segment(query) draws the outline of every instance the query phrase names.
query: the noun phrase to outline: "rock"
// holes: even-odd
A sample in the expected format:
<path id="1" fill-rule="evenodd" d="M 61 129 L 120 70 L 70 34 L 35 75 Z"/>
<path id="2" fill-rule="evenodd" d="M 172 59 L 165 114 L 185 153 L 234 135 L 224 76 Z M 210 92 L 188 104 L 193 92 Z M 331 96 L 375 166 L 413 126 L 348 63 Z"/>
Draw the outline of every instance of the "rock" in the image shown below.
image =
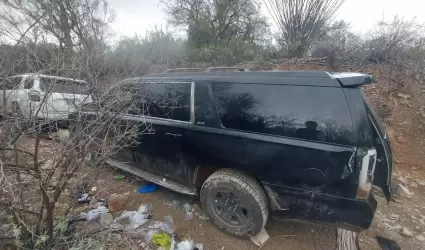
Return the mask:
<path id="1" fill-rule="evenodd" d="M 395 221 L 386 218 L 382 218 L 381 221 L 385 223 L 392 223 Z"/>
<path id="2" fill-rule="evenodd" d="M 3 224 L 1 225 L 0 226 L 0 235 L 4 237 L 13 237 L 13 225 L 11 224 Z"/>
<path id="3" fill-rule="evenodd" d="M 124 226 L 122 224 L 118 223 L 113 223 L 109 225 L 109 228 L 113 231 L 120 231 L 124 230 Z"/>
<path id="4" fill-rule="evenodd" d="M 408 229 L 405 227 L 403 227 L 400 232 L 400 234 L 406 237 L 413 237 L 413 233 Z"/>
<path id="5" fill-rule="evenodd" d="M 418 183 L 420 184 L 418 185 L 425 186 L 425 181 L 419 181 Z"/>
<path id="6" fill-rule="evenodd" d="M 138 246 L 142 248 L 143 249 L 147 247 L 149 245 L 147 243 L 142 241 Z"/>
<path id="7" fill-rule="evenodd" d="M 420 217 L 422 220 L 425 220 L 425 216 L 421 214 Z"/>
<path id="8" fill-rule="evenodd" d="M 87 237 L 87 235 L 93 235 L 101 231 L 102 231 L 102 227 L 99 222 L 93 221 L 82 221 L 76 224 L 76 232 L 77 232 L 76 236 L 79 237 Z"/>
<path id="9" fill-rule="evenodd" d="M 397 178 L 401 183 L 406 184 L 407 184 L 407 183 L 406 179 L 400 176 Z"/>
<path id="10" fill-rule="evenodd" d="M 69 139 L 70 135 L 69 130 L 59 129 L 57 132 L 49 133 L 49 138 L 53 140 L 62 141 L 67 141 Z"/>
<path id="11" fill-rule="evenodd" d="M 400 99 L 404 100 L 408 100 L 411 96 L 407 94 L 401 93 L 400 93 L 396 96 L 400 97 Z"/>
<path id="12" fill-rule="evenodd" d="M 104 226 L 107 226 L 111 224 L 113 220 L 113 216 L 109 213 L 105 213 L 107 214 L 102 214 L 99 219 L 99 223 Z"/>
<path id="13" fill-rule="evenodd" d="M 402 136 L 397 136 L 396 139 L 399 143 L 403 144 L 406 143 L 406 139 Z"/>
<path id="14" fill-rule="evenodd" d="M 108 202 L 108 207 L 110 212 L 112 213 L 121 211 L 124 209 L 129 196 L 129 193 L 125 193 L 127 194 L 113 194 L 109 197 Z"/>
<path id="15" fill-rule="evenodd" d="M 20 173 L 20 178 L 23 183 L 27 182 L 31 182 L 31 184 L 34 180 L 34 177 L 32 175 L 28 174 Z"/>
<path id="16" fill-rule="evenodd" d="M 394 226 L 390 226 L 389 228 L 396 231 L 402 229 L 403 227 L 399 224 L 395 224 Z"/>
<path id="17" fill-rule="evenodd" d="M 390 214 L 390 216 L 391 218 L 398 219 L 400 216 L 401 215 L 395 214 Z"/>
<path id="18" fill-rule="evenodd" d="M 423 242 L 421 241 L 425 241 L 425 237 L 423 235 L 419 234 L 420 235 L 416 235 L 415 237 L 417 240 Z"/>
<path id="19" fill-rule="evenodd" d="M 399 186 L 403 191 L 405 193 L 409 196 L 412 196 L 413 194 L 414 193 L 410 192 L 410 190 L 401 184 L 399 184 Z"/>
<path id="20" fill-rule="evenodd" d="M 54 161 L 51 159 L 48 160 L 43 164 L 40 165 L 40 168 L 43 170 L 48 170 L 53 169 L 54 165 Z"/>
<path id="21" fill-rule="evenodd" d="M 417 182 L 413 182 L 409 183 L 409 186 L 413 188 L 417 188 L 419 186 L 415 183 Z"/>

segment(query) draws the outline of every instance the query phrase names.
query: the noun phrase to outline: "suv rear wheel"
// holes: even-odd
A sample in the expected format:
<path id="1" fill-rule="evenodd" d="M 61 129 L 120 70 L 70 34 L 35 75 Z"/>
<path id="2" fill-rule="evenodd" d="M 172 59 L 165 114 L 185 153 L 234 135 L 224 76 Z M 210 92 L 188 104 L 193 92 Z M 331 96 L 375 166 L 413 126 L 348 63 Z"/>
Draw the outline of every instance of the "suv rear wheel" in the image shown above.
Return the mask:
<path id="1" fill-rule="evenodd" d="M 204 183 L 201 190 L 201 202 L 203 208 L 212 219 L 217 226 L 222 229 L 233 235 L 240 236 L 256 235 L 265 226 L 269 212 L 267 197 L 265 191 L 255 179 L 248 175 L 238 171 L 230 169 L 223 169 L 212 174 Z"/>

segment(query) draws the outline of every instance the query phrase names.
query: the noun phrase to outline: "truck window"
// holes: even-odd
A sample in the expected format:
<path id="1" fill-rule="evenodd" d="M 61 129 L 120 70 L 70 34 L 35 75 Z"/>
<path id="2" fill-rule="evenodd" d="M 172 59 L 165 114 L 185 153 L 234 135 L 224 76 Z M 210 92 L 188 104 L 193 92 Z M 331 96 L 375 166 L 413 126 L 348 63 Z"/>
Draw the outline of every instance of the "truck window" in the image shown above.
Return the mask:
<path id="1" fill-rule="evenodd" d="M 142 102 L 144 106 L 141 108 L 146 116 L 190 122 L 190 109 L 191 83 L 146 83 L 145 87 L 146 89 L 146 102 Z"/>
<path id="2" fill-rule="evenodd" d="M 352 146 L 355 142 L 355 135 L 349 110 L 342 89 L 336 88 L 278 85 L 213 83 L 212 88 L 216 107 L 223 126 L 228 128 L 265 134 L 281 136 L 313 141 L 319 141 Z"/>
<path id="3" fill-rule="evenodd" d="M 25 78 L 24 83 L 24 89 L 31 89 L 33 86 L 34 79 L 32 78 Z"/>
<path id="4" fill-rule="evenodd" d="M 45 92 L 57 93 L 78 94 L 83 94 L 87 95 L 89 94 L 88 85 L 85 83 L 76 81 L 59 79 L 51 78 L 40 78 L 40 90 L 44 91 Z"/>
<path id="5" fill-rule="evenodd" d="M 197 125 L 213 127 L 221 127 L 221 125 L 216 112 L 215 112 L 213 100 L 210 95 L 209 87 L 210 83 L 204 82 L 197 82 L 195 85 L 195 124 Z"/>

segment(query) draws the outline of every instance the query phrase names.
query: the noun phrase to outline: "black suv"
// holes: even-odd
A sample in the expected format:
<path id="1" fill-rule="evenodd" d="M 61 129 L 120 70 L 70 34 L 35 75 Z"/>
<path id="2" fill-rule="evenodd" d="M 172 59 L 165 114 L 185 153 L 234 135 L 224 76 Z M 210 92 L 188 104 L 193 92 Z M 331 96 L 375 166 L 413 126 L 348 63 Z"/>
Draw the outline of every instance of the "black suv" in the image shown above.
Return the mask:
<path id="1" fill-rule="evenodd" d="M 181 193 L 200 196 L 202 207 L 217 226 L 235 235 L 255 235 L 265 225 L 270 213 L 274 217 L 315 222 L 357 231 L 370 227 L 378 203 L 371 194 L 372 185 L 380 186 L 389 203 L 391 197 L 390 186 L 392 166 L 392 155 L 388 137 L 378 117 L 362 92 L 361 86 L 373 82 L 373 76 L 356 73 L 330 73 L 322 71 L 219 72 L 212 68 L 202 72 L 180 72 L 175 70 L 122 81 L 115 87 L 127 90 L 130 95 L 140 95 L 137 100 L 120 118 L 149 124 L 149 133 L 145 126 L 141 131 L 140 142 L 124 150 L 108 161 L 109 164 Z"/>

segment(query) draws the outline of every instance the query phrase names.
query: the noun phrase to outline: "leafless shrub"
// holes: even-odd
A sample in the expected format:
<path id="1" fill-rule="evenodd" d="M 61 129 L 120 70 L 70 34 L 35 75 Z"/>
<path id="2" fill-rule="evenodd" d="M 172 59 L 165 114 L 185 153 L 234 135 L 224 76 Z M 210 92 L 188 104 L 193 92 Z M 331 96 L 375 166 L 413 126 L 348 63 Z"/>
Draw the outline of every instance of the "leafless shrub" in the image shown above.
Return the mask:
<path id="1" fill-rule="evenodd" d="M 391 22 L 387 22 L 381 21 L 368 35 L 364 47 L 364 55 L 365 63 L 383 66 L 382 72 L 385 73 L 388 90 L 395 89 L 405 88 L 407 82 L 410 82 L 409 77 L 416 75 L 421 75 L 425 68 L 420 68 L 421 62 L 425 59 L 421 56 L 422 44 L 424 27 L 414 19 L 407 21 L 399 17 L 395 16 Z"/>
<path id="2" fill-rule="evenodd" d="M 324 36 L 312 49 L 312 57 L 325 58 L 331 67 L 336 68 L 339 66 L 360 66 L 364 60 L 361 56 L 361 52 L 363 44 L 362 38 L 349 31 L 350 25 L 344 21 L 339 21 L 332 24 Z"/>
<path id="3" fill-rule="evenodd" d="M 0 116 L 0 208 L 7 213 L 9 222 L 14 226 L 13 231 L 17 247 L 45 249 L 62 244 L 65 220 L 59 218 L 67 218 L 71 206 L 59 212 L 57 205 L 66 187 L 74 180 L 80 169 L 89 167 L 95 169 L 107 158 L 126 146 L 133 145 L 137 136 L 149 131 L 149 125 L 143 120 L 130 121 L 120 118 L 132 104 L 134 95 L 123 101 L 125 93 L 115 92 L 113 97 L 108 91 L 115 82 L 125 76 L 126 68 L 117 61 L 110 63 L 104 41 L 104 32 L 105 22 L 98 18 L 100 1 L 76 1 L 72 2 L 42 1 L 19 1 L 9 0 L 0 4 L 11 12 L 0 12 L 0 33 L 8 38 L 0 46 L 3 56 L 0 61 L 0 74 L 2 90 L 2 99 Z M 67 116 L 61 119 L 69 121 L 68 130 L 72 132 L 70 136 L 66 134 L 59 135 L 60 141 L 48 145 L 54 147 L 54 154 L 46 154 L 46 132 L 51 132 L 52 119 L 40 119 L 40 114 L 44 114 L 47 106 L 52 105 L 50 100 L 55 90 L 55 83 L 38 92 L 38 101 L 31 102 L 29 114 L 24 115 L 11 108 L 8 100 L 17 89 L 8 91 L 6 87 L 12 76 L 28 72 L 70 77 L 74 79 L 84 79 L 94 100 L 88 105 L 74 94 L 65 94 L 70 110 L 75 112 L 70 121 Z M 98 106 L 89 116 L 81 112 Z M 137 95 L 137 101 L 144 96 Z M 63 17 L 57 21 L 56 16 Z"/>
<path id="4" fill-rule="evenodd" d="M 344 0 L 267 0 L 265 3 L 267 8 L 279 30 L 279 38 L 286 49 L 290 57 L 301 57 L 305 55 L 315 43 L 319 41 L 325 34 L 336 12 L 344 2 Z"/>

